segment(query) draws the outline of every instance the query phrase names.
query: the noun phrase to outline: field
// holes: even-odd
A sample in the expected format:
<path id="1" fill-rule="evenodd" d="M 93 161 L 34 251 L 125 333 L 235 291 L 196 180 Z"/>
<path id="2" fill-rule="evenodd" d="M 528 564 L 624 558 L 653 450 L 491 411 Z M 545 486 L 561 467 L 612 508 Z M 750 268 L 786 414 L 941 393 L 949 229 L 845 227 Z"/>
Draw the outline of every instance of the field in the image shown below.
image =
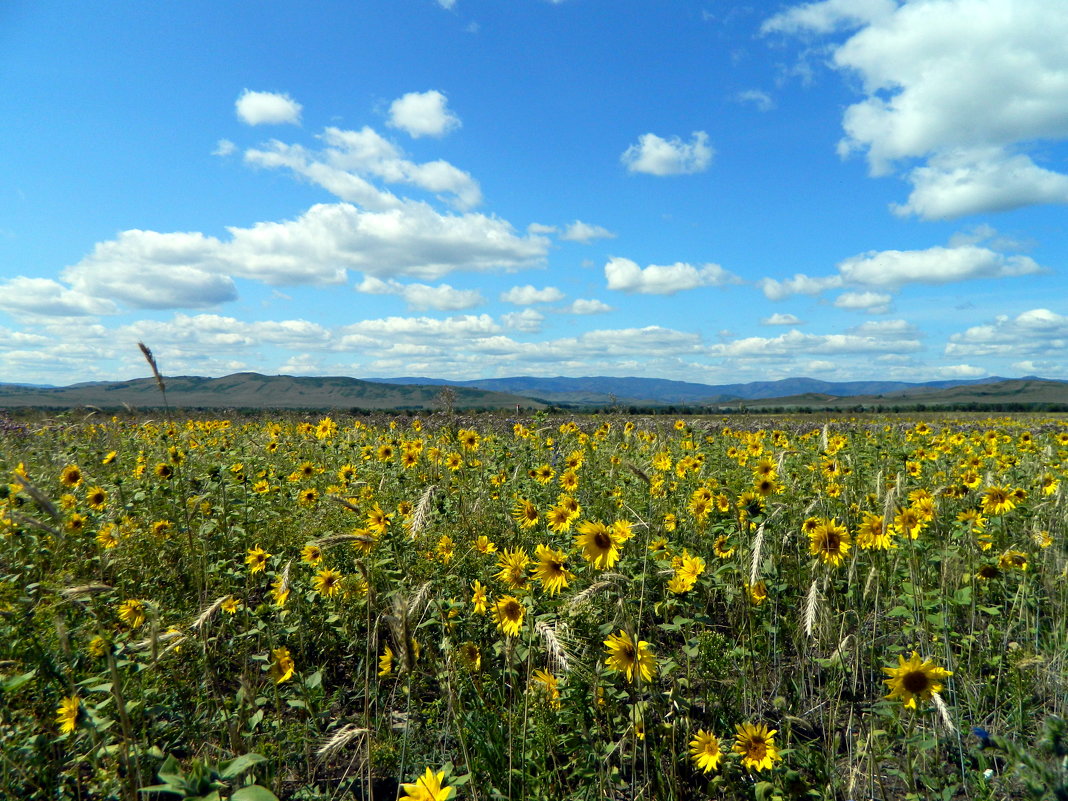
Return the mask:
<path id="1" fill-rule="evenodd" d="M 1068 693 L 1068 545 L 1064 479 L 1068 470 L 1068 422 L 1051 418 L 804 419 L 796 418 L 457 417 L 443 413 L 420 418 L 208 419 L 71 416 L 0 421 L 0 792 L 6 798 L 440 799 L 957 799 L 1065 797 Z"/>

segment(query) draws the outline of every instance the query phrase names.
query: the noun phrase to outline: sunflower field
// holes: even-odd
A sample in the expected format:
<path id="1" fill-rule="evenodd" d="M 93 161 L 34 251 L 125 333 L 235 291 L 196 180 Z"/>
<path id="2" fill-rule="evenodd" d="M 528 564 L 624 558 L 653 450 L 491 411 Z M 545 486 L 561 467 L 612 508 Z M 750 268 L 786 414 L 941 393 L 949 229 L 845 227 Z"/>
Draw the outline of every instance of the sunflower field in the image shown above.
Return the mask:
<path id="1" fill-rule="evenodd" d="M 1068 792 L 1068 540 L 1064 480 L 1068 474 L 1068 422 L 1045 418 L 811 419 L 787 418 L 470 417 L 442 413 L 425 417 L 85 418 L 0 419 L 0 797 L 64 799 L 634 799 L 932 799 L 1059 798 Z"/>

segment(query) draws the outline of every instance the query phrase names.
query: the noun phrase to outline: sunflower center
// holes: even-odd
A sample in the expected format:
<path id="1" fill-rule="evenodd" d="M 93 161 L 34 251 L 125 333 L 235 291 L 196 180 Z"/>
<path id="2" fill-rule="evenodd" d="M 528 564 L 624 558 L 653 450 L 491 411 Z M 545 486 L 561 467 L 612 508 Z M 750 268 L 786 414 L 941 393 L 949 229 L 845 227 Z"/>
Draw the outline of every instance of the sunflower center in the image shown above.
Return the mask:
<path id="1" fill-rule="evenodd" d="M 762 740 L 753 739 L 748 746 L 748 757 L 754 760 L 763 760 L 767 754 L 766 743 Z"/>
<path id="2" fill-rule="evenodd" d="M 594 544 L 599 550 L 606 551 L 611 548 L 611 539 L 607 533 L 598 531 L 594 536 L 593 539 Z"/>
<path id="3" fill-rule="evenodd" d="M 830 553 L 836 553 L 840 550 L 841 542 L 840 536 L 835 532 L 828 532 L 825 536 L 824 546 L 826 551 Z"/>
<path id="4" fill-rule="evenodd" d="M 506 602 L 502 610 L 506 618 L 511 621 L 518 620 L 521 614 L 521 609 L 520 605 L 517 601 L 511 600 Z"/>
<path id="5" fill-rule="evenodd" d="M 909 693 L 918 694 L 924 692 L 929 688 L 930 682 L 926 673 L 922 671 L 916 670 L 905 674 L 902 679 L 902 685 Z"/>

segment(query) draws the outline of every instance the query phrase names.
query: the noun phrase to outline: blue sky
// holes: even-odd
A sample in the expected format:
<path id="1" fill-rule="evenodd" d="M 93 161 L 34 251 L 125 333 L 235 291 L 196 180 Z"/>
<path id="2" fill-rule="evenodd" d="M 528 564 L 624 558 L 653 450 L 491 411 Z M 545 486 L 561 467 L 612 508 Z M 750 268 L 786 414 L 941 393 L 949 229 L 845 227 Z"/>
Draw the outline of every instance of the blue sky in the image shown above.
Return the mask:
<path id="1" fill-rule="evenodd" d="M 722 383 L 805 375 L 828 380 L 972 378 L 993 375 L 1068 378 L 1068 306 L 1063 267 L 1068 250 L 1068 14 L 1047 0 L 827 0 L 815 3 L 631 0 L 364 0 L 360 2 L 109 3 L 102 5 L 15 1 L 0 13 L 0 381 L 60 384 L 145 375 L 137 341 L 150 345 L 166 374 L 222 375 L 243 370 L 274 374 L 472 378 L 515 375 L 630 375 Z"/>

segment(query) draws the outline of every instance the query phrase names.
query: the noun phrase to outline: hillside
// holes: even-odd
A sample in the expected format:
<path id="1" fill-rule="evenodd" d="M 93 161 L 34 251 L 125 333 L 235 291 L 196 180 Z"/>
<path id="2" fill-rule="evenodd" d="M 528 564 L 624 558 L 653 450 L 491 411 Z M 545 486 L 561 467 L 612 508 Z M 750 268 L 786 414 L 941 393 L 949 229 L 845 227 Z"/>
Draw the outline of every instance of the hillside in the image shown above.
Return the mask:
<path id="1" fill-rule="evenodd" d="M 267 376 L 254 373 L 238 373 L 220 378 L 185 376 L 165 378 L 168 402 L 175 408 L 331 409 L 358 409 L 373 410 L 396 409 L 429 410 L 443 407 L 438 400 L 442 386 L 399 386 L 344 377 L 315 377 Z M 115 382 L 93 382 L 55 388 L 31 387 L 0 384 L 0 408 L 27 407 L 62 408 L 93 406 L 104 408 L 135 407 L 161 407 L 162 400 L 154 379 L 146 378 Z M 476 409 L 515 408 L 517 404 L 527 408 L 539 408 L 544 405 L 525 397 L 471 388 L 456 387 L 453 404 L 456 409 Z"/>

